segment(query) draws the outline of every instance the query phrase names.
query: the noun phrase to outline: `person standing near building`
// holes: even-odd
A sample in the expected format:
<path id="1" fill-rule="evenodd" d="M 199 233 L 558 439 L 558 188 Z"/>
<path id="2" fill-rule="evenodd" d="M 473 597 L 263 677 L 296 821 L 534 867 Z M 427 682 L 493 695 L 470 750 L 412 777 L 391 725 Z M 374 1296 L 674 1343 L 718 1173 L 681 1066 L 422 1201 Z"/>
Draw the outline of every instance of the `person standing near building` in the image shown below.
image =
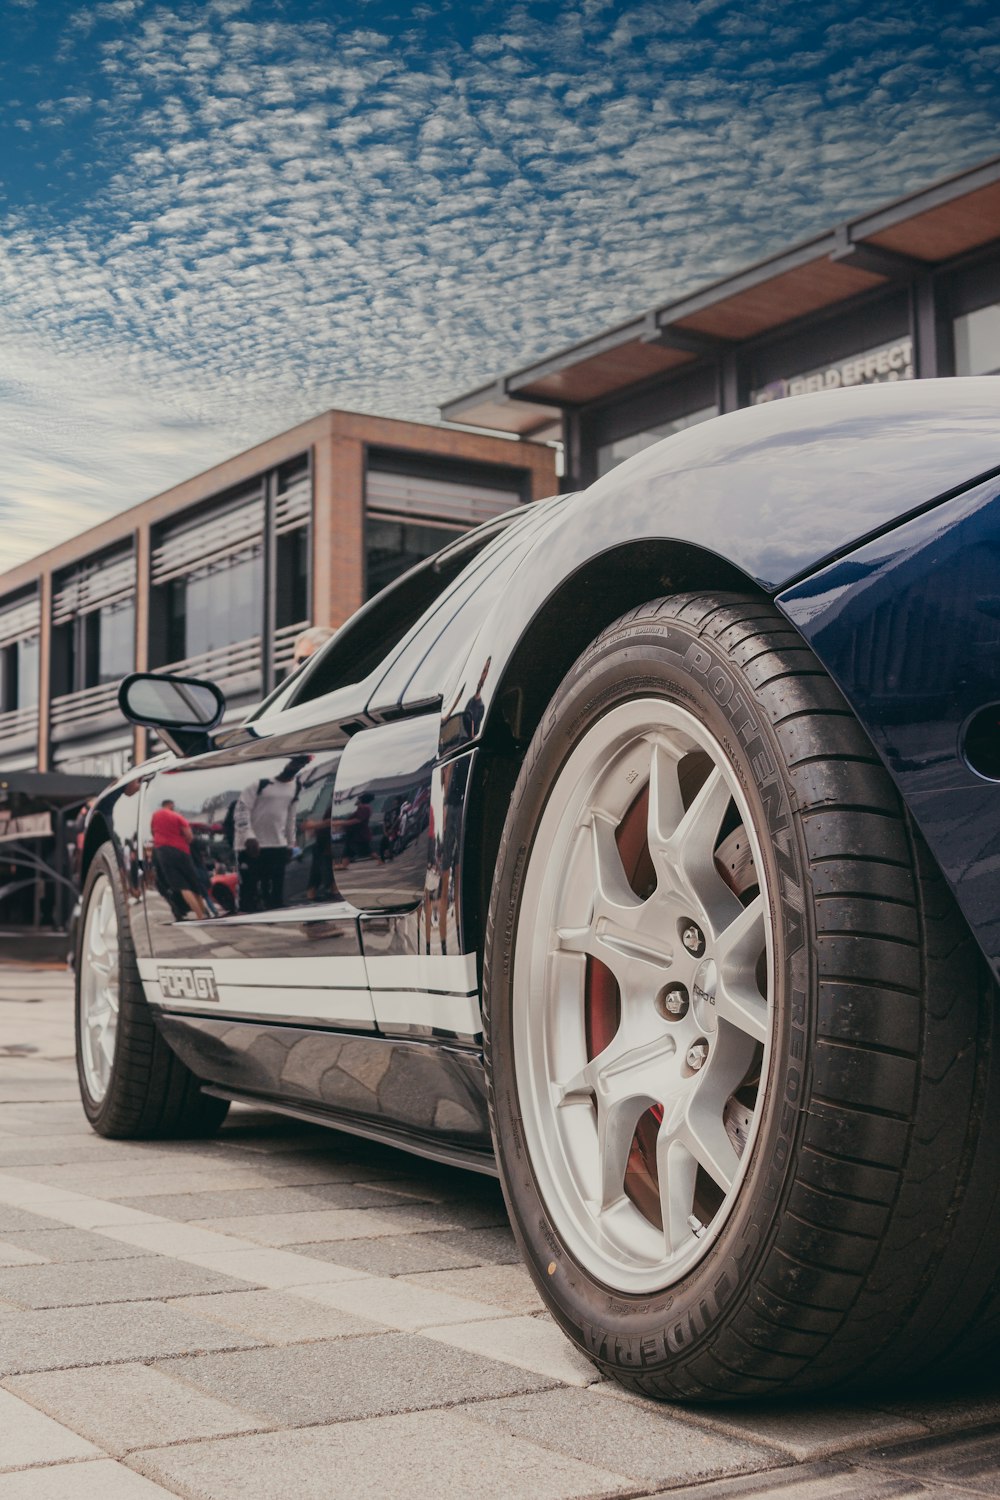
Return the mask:
<path id="1" fill-rule="evenodd" d="M 312 626 L 301 633 L 294 643 L 292 659 L 285 676 L 290 677 L 298 673 L 308 659 L 336 633 L 332 628 L 324 626 Z"/>
<path id="2" fill-rule="evenodd" d="M 205 904 L 198 888 L 199 882 L 190 851 L 193 837 L 191 825 L 176 809 L 172 799 L 165 799 L 152 815 L 151 824 L 154 870 L 158 884 L 170 905 L 176 920 L 182 920 L 190 911 L 201 920 L 206 916 Z"/>

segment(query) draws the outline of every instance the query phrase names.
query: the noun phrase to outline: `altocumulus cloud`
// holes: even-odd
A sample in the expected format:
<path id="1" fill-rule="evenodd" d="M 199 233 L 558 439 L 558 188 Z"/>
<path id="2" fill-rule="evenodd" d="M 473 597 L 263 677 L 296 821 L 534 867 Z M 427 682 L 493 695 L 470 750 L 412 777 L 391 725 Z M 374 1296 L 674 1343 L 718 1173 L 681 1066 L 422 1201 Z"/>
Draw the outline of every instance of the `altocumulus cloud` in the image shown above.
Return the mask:
<path id="1" fill-rule="evenodd" d="M 930 0 L 902 7 L 890 0 L 665 1 L 629 3 L 344 4 L 109 0 L 89 6 L 7 4 L 8 68 L 0 111 L 0 157 L 7 165 L 0 215 L 0 412 L 5 458 L 0 494 L 3 566 L 329 404 L 432 420 L 438 402 L 506 366 L 583 335 L 996 150 L 1000 92 L 1000 27 L 992 0 L 953 4 L 945 27 Z"/>

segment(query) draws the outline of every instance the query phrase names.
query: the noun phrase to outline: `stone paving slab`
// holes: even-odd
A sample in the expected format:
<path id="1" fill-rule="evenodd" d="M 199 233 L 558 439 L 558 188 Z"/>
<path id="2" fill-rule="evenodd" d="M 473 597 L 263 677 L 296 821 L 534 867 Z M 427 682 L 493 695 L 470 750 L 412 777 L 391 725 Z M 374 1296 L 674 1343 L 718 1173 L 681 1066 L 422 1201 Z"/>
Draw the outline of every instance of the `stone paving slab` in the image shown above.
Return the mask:
<path id="1" fill-rule="evenodd" d="M 650 1403 L 609 1405 L 608 1397 L 599 1390 L 558 1388 L 530 1396 L 483 1402 L 459 1409 L 468 1420 L 496 1427 L 522 1438 L 604 1469 L 617 1471 L 635 1482 L 662 1485 L 713 1478 L 721 1473 L 732 1474 L 771 1469 L 785 1461 L 778 1451 L 746 1437 L 738 1439 L 702 1430 L 673 1413 L 666 1417 Z"/>
<path id="2" fill-rule="evenodd" d="M 281 1347 L 267 1347 L 174 1360 L 156 1366 L 216 1397 L 253 1412 L 276 1425 L 304 1425 L 409 1411 L 546 1388 L 556 1383 L 551 1379 L 495 1360 L 433 1343 L 421 1336 L 393 1333 Z"/>
<path id="3" fill-rule="evenodd" d="M 562 1383 L 573 1386 L 586 1386 L 598 1381 L 598 1370 L 565 1337 L 551 1319 L 545 1317 L 515 1316 L 495 1321 L 482 1321 L 445 1328 L 426 1329 L 426 1337 L 450 1343 L 471 1353 L 478 1353 L 505 1360 L 522 1368 L 541 1372 Z"/>
<path id="4" fill-rule="evenodd" d="M 335 1493 L 356 1500 L 465 1500 L 487 1494 L 491 1500 L 574 1500 L 623 1493 L 631 1487 L 618 1476 L 469 1421 L 455 1411 L 434 1411 L 225 1442 L 215 1442 L 149 1451 L 133 1460 L 146 1474 L 196 1500 L 263 1500 L 330 1500 Z"/>
<path id="5" fill-rule="evenodd" d="M 910 1392 L 904 1397 L 891 1402 L 880 1402 L 883 1409 L 896 1415 L 908 1417 L 927 1426 L 933 1431 L 952 1429 L 962 1426 L 977 1426 L 1000 1422 L 1000 1369 L 994 1377 L 960 1387 L 949 1385 L 948 1389 L 922 1395 Z"/>
<path id="6" fill-rule="evenodd" d="M 141 1249 L 133 1245 L 119 1242 L 83 1229 L 55 1227 L 50 1220 L 45 1220 L 46 1228 L 30 1231 L 17 1231 L 3 1234 L 3 1242 L 0 1246 L 0 1265 L 4 1247 L 13 1246 L 38 1256 L 42 1261 L 62 1263 L 134 1258 L 144 1254 Z"/>
<path id="7" fill-rule="evenodd" d="M 94 1461 L 32 1469 L 0 1476 L 0 1500 L 98 1500 L 160 1500 L 177 1492 L 168 1490 L 109 1459 L 100 1459 Z"/>
<path id="8" fill-rule="evenodd" d="M 6 1240 L 11 1234 L 41 1232 L 50 1230 L 54 1227 L 50 1219 L 20 1206 L 8 1205 L 0 1202 L 0 1236 Z"/>
<path id="9" fill-rule="evenodd" d="M 223 1218 L 211 1217 L 196 1221 L 206 1228 L 220 1230 L 276 1247 L 382 1236 L 401 1233 L 446 1229 L 456 1231 L 469 1228 L 501 1227 L 498 1211 L 471 1208 L 465 1205 L 407 1205 L 398 1207 L 386 1204 L 371 1208 L 349 1209 L 323 1209 L 304 1212 L 240 1215 Z M 391 1217 L 385 1210 L 392 1206 Z"/>
<path id="10" fill-rule="evenodd" d="M 402 1279 L 416 1287 L 480 1301 L 514 1313 L 527 1314 L 544 1311 L 544 1306 L 525 1267 L 521 1265 L 499 1265 L 435 1271 L 404 1275 Z"/>
<path id="11" fill-rule="evenodd" d="M 364 1279 L 365 1273 L 355 1268 L 318 1260 L 281 1250 L 262 1248 L 239 1249 L 241 1242 L 234 1240 L 232 1249 L 207 1253 L 194 1252 L 186 1256 L 190 1263 L 265 1287 L 276 1289 L 295 1287 L 304 1284 L 332 1283 Z"/>
<path id="12" fill-rule="evenodd" d="M 0 1390 L 0 1472 L 39 1464 L 104 1456 L 96 1447 L 9 1391 Z"/>
<path id="13" fill-rule="evenodd" d="M 445 1231 L 432 1231 L 421 1234 L 404 1233 L 383 1238 L 311 1243 L 308 1252 L 311 1257 L 334 1260 L 359 1267 L 381 1276 L 386 1276 L 491 1264 L 523 1264 L 509 1227 L 494 1229 Z"/>
<path id="14" fill-rule="evenodd" d="M 201 1291 L 216 1292 L 244 1289 L 229 1277 L 164 1256 L 146 1255 L 108 1263 L 32 1266 L 0 1268 L 0 1294 L 5 1300 L 26 1308 L 47 1308 L 140 1301 L 177 1297 Z"/>
<path id="15" fill-rule="evenodd" d="M 8 1389 L 41 1412 L 117 1457 L 136 1448 L 258 1431 L 270 1425 L 266 1420 L 198 1390 L 165 1372 L 134 1363 L 122 1365 L 48 1372 L 9 1379 Z M 50 1452 L 49 1460 L 60 1456 Z"/>
<path id="16" fill-rule="evenodd" d="M 348 1311 L 354 1311 L 399 1330 L 410 1331 L 428 1330 L 448 1325 L 468 1324 L 472 1320 L 493 1320 L 499 1311 L 481 1302 L 415 1287 L 400 1279 L 392 1280 L 372 1277 L 350 1283 L 330 1283 L 298 1286 L 297 1295 Z M 461 1342 L 455 1336 L 448 1341 L 457 1345 Z"/>
<path id="17" fill-rule="evenodd" d="M 106 1305 L 4 1313 L 0 1341 L 0 1377 L 34 1371 L 146 1359 L 252 1346 L 255 1341 L 232 1330 L 192 1317 L 163 1303 L 145 1301 L 117 1304 L 111 1313 Z"/>
<path id="18" fill-rule="evenodd" d="M 828 1460 L 804 1466 L 717 1481 L 691 1487 L 687 1485 L 646 1495 L 636 1500 L 944 1500 L 945 1496 L 964 1496 L 964 1500 L 970 1500 L 969 1492 L 927 1484 L 900 1475 L 882 1474 L 859 1468 L 845 1461 Z"/>
<path id="19" fill-rule="evenodd" d="M 188 1193 L 117 1199 L 122 1203 L 179 1221 L 215 1219 L 244 1215 L 264 1215 L 303 1212 L 326 1208 L 338 1209 L 383 1207 L 411 1202 L 409 1197 L 398 1193 L 390 1184 L 326 1183 L 292 1187 L 264 1187 Z"/>
<path id="20" fill-rule="evenodd" d="M 24 1247 L 18 1246 L 8 1241 L 0 1240 L 0 1267 L 46 1264 L 48 1258 Z"/>
<path id="21" fill-rule="evenodd" d="M 919 1442 L 872 1449 L 866 1459 L 875 1466 L 903 1471 L 918 1478 L 956 1485 L 981 1495 L 1000 1496 L 1000 1424 L 992 1424 Z"/>
<path id="22" fill-rule="evenodd" d="M 926 1434 L 926 1428 L 922 1423 L 869 1406 L 848 1405 L 829 1400 L 818 1402 L 792 1402 L 768 1405 L 753 1403 L 737 1406 L 689 1406 L 684 1415 L 713 1431 L 737 1437 L 755 1437 L 771 1444 L 792 1458 L 802 1462 L 825 1458 L 837 1453 Z M 638 1399 L 608 1384 L 608 1392 L 627 1400 Z"/>
<path id="23" fill-rule="evenodd" d="M 315 1301 L 268 1289 L 197 1296 L 172 1300 L 170 1304 L 195 1317 L 203 1317 L 237 1330 L 263 1343 L 280 1345 L 329 1339 L 385 1331 L 385 1326 L 353 1312 L 319 1304 Z"/>

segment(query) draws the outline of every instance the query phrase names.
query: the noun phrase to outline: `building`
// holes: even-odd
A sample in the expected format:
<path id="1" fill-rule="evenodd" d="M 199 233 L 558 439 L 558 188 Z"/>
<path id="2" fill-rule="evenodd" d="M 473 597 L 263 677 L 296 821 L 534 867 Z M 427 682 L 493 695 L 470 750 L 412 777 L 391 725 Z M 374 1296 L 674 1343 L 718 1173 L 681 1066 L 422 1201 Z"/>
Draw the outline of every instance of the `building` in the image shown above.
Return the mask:
<path id="1" fill-rule="evenodd" d="M 222 687 L 235 714 L 262 697 L 285 672 L 296 636 L 308 623 L 338 625 L 385 583 L 468 528 L 518 504 L 557 490 L 552 447 L 330 410 L 100 524 L 0 576 L 0 793 L 7 773 L 37 770 L 112 778 L 146 755 L 145 733 L 128 727 L 116 706 L 119 679 L 133 670 L 171 670 L 214 680 Z"/>
<path id="2" fill-rule="evenodd" d="M 579 488 L 663 436 L 727 410 L 813 390 L 874 381 L 1000 372 L 1000 162 L 1000 157 L 849 222 L 706 287 L 516 370 L 441 407 L 442 418 L 530 438 L 562 438 L 565 450 L 564 489 Z"/>

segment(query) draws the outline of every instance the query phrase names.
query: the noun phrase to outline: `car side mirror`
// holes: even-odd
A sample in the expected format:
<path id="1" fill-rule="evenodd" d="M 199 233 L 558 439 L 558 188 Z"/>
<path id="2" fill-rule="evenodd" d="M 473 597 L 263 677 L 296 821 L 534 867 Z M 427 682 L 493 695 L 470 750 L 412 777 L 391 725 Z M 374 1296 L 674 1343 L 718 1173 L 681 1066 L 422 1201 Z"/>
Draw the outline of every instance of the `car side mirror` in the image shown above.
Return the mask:
<path id="1" fill-rule="evenodd" d="M 123 715 L 134 724 L 155 728 L 167 745 L 179 755 L 184 756 L 210 748 L 210 733 L 221 722 L 225 709 L 225 698 L 221 690 L 212 682 L 151 673 L 134 673 L 123 679 L 118 688 L 118 702 Z"/>

